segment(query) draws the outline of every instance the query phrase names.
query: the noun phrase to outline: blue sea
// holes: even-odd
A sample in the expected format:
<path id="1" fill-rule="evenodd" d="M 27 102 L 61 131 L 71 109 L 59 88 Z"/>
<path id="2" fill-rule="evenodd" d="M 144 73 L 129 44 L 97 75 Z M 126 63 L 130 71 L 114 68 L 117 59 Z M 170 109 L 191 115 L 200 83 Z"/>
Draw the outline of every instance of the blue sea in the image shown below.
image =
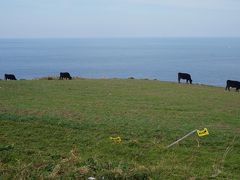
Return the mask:
<path id="1" fill-rule="evenodd" d="M 46 76 L 58 76 L 60 72 L 69 72 L 73 76 L 77 76 L 89 78 L 127 78 L 129 77 L 155 79 L 167 81 L 177 81 L 177 72 L 187 72 L 192 75 L 193 83 L 196 83 L 219 86 L 224 86 L 227 79 L 240 80 L 240 38 L 122 38 L 102 39 L 97 39 L 0 39 L 0 79 L 2 79 L 5 73 L 14 73 L 18 79 L 31 79 Z"/>

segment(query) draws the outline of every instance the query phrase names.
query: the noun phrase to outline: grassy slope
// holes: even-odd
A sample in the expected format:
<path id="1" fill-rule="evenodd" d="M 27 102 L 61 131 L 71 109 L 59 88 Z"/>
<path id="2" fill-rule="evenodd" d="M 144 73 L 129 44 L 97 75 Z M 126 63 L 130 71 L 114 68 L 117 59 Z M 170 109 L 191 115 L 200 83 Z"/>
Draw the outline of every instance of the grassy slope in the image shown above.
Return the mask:
<path id="1" fill-rule="evenodd" d="M 17 179 L 21 177 L 66 177 L 77 178 L 93 176 L 107 179 L 120 177 L 142 179 L 148 177 L 155 179 L 162 178 L 166 179 L 197 178 L 205 179 L 214 176 L 218 178 L 239 179 L 240 165 L 240 143 L 239 139 L 240 129 L 240 94 L 233 92 L 225 92 L 223 88 L 142 80 L 115 80 L 108 80 L 40 81 L 0 81 L 0 176 Z M 210 130 L 210 135 L 204 138 L 190 137 L 169 150 L 164 147 L 191 130 L 206 127 Z M 124 140 L 119 144 L 112 143 L 109 136 L 119 136 Z M 197 140 L 200 140 L 200 147 L 197 146 Z"/>

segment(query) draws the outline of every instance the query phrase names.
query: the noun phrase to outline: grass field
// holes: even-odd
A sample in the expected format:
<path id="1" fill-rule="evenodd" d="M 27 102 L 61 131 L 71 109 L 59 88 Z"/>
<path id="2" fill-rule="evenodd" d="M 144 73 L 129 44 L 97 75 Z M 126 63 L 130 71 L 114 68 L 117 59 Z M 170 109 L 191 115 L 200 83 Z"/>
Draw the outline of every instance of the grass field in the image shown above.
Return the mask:
<path id="1" fill-rule="evenodd" d="M 240 179 L 240 93 L 226 91 L 222 88 L 199 85 L 191 85 L 147 80 L 91 79 L 83 79 L 81 80 L 64 81 L 56 80 L 0 81 L 0 179 L 18 179 L 61 178 L 86 179 L 91 176 L 100 179 L 141 179 Z M 200 138 L 194 135 L 166 150 L 166 146 L 194 129 L 199 129 L 208 128 L 210 135 Z M 118 137 L 122 138 L 122 143 L 114 143 L 109 137 Z"/>

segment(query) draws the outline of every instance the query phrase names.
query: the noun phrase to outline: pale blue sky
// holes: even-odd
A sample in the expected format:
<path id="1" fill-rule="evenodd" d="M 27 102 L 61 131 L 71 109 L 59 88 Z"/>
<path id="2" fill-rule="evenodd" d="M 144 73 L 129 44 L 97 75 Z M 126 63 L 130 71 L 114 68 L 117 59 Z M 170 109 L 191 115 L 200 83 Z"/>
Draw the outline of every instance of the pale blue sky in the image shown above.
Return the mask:
<path id="1" fill-rule="evenodd" d="M 240 0 L 0 0 L 0 38 L 37 38 L 62 37 L 66 38 L 71 37 L 223 37 L 240 37 Z"/>

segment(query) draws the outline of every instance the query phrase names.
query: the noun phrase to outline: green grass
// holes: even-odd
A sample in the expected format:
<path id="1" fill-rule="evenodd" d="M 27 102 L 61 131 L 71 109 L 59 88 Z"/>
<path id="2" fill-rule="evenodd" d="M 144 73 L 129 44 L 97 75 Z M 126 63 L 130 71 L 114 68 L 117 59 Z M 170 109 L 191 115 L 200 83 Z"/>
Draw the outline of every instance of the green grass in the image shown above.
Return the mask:
<path id="1" fill-rule="evenodd" d="M 64 81 L 54 80 L 0 81 L 0 179 L 68 178 L 83 179 L 92 176 L 97 178 L 116 179 L 240 179 L 240 142 L 239 138 L 240 132 L 240 93 L 224 91 L 224 88 L 196 85 L 181 84 L 146 80 L 92 79 L 81 79 L 83 80 Z M 204 128 L 208 128 L 210 135 L 200 138 L 195 135 L 188 138 L 171 148 L 165 149 L 168 145 L 192 130 Z M 110 140 L 110 136 L 114 137 L 119 136 L 123 139 L 121 143 L 115 143 Z"/>

